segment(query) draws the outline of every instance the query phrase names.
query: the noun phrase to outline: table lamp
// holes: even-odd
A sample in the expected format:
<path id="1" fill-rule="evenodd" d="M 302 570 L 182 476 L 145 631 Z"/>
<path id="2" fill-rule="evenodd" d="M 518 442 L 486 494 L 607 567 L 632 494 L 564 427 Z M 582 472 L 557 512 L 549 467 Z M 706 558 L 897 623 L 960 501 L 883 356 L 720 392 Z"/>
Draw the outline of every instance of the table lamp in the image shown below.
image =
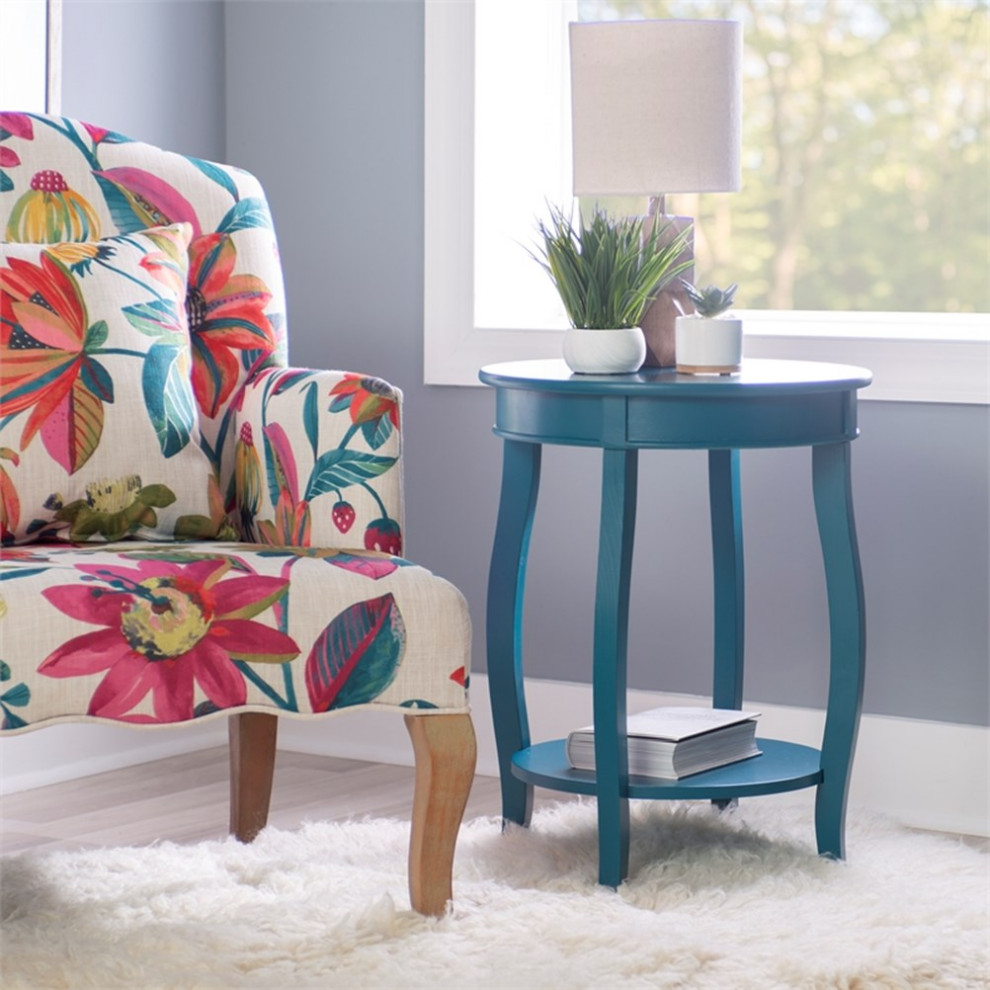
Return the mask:
<path id="1" fill-rule="evenodd" d="M 733 21 L 664 19 L 570 24 L 573 154 L 573 191 L 575 196 L 637 195 L 650 197 L 649 212 L 653 223 L 668 223 L 667 236 L 672 237 L 691 222 L 691 218 L 666 216 L 664 198 L 667 193 L 733 191 L 740 189 L 742 28 Z M 675 298 L 690 312 L 692 307 L 678 284 L 660 292 L 641 323 L 647 342 L 646 366 L 674 366 L 674 320 L 679 313 Z M 680 277 L 694 281 L 691 267 Z M 693 239 L 686 260 L 693 260 Z"/>

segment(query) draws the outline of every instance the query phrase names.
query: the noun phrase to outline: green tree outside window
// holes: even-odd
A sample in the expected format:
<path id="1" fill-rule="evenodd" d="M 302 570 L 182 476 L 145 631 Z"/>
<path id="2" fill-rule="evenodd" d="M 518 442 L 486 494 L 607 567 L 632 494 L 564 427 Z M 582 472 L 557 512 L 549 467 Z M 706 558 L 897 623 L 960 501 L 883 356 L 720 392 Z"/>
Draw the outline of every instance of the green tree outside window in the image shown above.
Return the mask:
<path id="1" fill-rule="evenodd" d="M 742 21 L 744 33 L 743 188 L 739 193 L 668 197 L 668 210 L 696 217 L 696 262 L 703 281 L 744 285 L 746 308 L 958 313 L 990 311 L 990 154 L 988 131 L 990 40 L 990 0 L 580 0 L 581 20 L 657 18 L 724 18 Z"/>

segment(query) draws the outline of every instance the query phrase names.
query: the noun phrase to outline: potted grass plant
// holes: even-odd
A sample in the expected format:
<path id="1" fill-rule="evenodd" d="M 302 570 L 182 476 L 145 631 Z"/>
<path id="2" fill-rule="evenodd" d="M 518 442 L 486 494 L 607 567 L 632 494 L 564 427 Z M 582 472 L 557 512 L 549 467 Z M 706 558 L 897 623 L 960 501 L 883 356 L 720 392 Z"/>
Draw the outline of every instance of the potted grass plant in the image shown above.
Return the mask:
<path id="1" fill-rule="evenodd" d="M 724 289 L 713 286 L 699 288 L 682 279 L 683 288 L 694 309 L 693 313 L 678 316 L 675 323 L 675 339 L 676 371 L 688 374 L 730 374 L 741 371 L 743 336 L 742 320 L 725 314 L 732 306 L 737 286 L 735 282 Z"/>
<path id="2" fill-rule="evenodd" d="M 646 343 L 639 323 L 656 294 L 691 264 L 680 257 L 690 237 L 690 227 L 671 238 L 665 237 L 665 225 L 657 225 L 649 218 L 615 218 L 597 206 L 587 223 L 580 215 L 577 224 L 559 208 L 551 208 L 549 222 L 539 221 L 540 245 L 531 255 L 543 266 L 561 297 L 571 328 L 565 333 L 562 355 L 573 372 L 604 374 L 637 372 L 646 357 Z"/>

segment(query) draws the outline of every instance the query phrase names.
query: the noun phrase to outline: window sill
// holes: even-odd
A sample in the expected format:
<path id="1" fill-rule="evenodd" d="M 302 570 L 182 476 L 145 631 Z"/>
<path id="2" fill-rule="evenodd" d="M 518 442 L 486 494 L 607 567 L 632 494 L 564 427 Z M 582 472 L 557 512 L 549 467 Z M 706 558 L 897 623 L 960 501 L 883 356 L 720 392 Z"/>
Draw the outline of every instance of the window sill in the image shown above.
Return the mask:
<path id="1" fill-rule="evenodd" d="M 745 352 L 748 356 L 837 362 L 870 368 L 874 375 L 874 383 L 860 394 L 863 400 L 990 405 L 990 317 L 984 314 L 866 313 L 755 313 L 743 315 L 746 329 Z"/>
<path id="2" fill-rule="evenodd" d="M 961 317 L 932 314 L 839 314 L 742 312 L 745 328 L 744 354 L 750 357 L 824 361 L 866 367 L 874 373 L 874 383 L 860 394 L 862 400 L 990 405 L 990 330 L 985 316 Z M 483 365 L 503 361 L 560 357 L 562 331 L 549 329 L 509 330 L 474 328 L 461 323 L 464 332 L 445 335 L 444 347 L 426 349 L 425 384 L 471 386 L 481 385 L 476 374 Z"/>
<path id="3" fill-rule="evenodd" d="M 424 380 L 427 385 L 480 386 L 478 371 L 484 365 L 503 361 L 560 357 L 562 329 L 484 329 L 474 326 L 474 212 L 474 4 L 426 0 L 425 146 L 424 339 Z M 827 361 L 869 368 L 875 381 L 860 394 L 863 400 L 990 405 L 990 314 L 758 312 L 740 313 L 746 323 L 745 354 L 750 357 Z"/>

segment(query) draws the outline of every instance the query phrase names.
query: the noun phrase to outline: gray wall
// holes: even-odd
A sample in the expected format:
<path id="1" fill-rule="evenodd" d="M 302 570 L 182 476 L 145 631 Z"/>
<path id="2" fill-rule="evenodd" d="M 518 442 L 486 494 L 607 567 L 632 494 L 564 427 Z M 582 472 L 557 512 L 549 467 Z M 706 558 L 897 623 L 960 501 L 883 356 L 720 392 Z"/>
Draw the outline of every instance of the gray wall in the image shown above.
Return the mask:
<path id="1" fill-rule="evenodd" d="M 168 149 L 222 162 L 226 146 L 224 107 L 224 0 L 63 0 L 63 114 L 103 125 Z"/>
<path id="2" fill-rule="evenodd" d="M 500 470 L 500 446 L 491 435 L 492 397 L 485 389 L 422 386 L 423 174 L 423 6 L 420 1 L 266 0 L 228 2 L 224 21 L 216 3 L 161 0 L 125 4 L 66 0 L 64 110 L 178 150 L 229 161 L 257 173 L 267 188 L 279 234 L 289 296 L 291 356 L 295 364 L 369 371 L 393 380 L 406 391 L 408 553 L 461 586 L 470 603 L 476 628 L 475 669 L 484 670 L 484 597 Z M 990 433 L 987 407 L 863 402 L 854 459 L 856 509 L 867 594 L 869 643 L 866 710 L 875 713 L 989 725 Z M 824 698 L 827 645 L 822 577 L 810 490 L 810 457 L 806 450 L 747 452 L 743 459 L 744 526 L 747 543 L 747 696 L 766 703 L 820 706 Z M 710 678 L 711 596 L 704 454 L 681 452 L 642 455 L 630 642 L 630 686 L 703 695 Z M 600 456 L 588 451 L 548 447 L 532 545 L 527 601 L 527 673 L 546 678 L 588 681 Z M 120 82 L 120 52 L 147 55 L 149 36 L 157 53 L 184 70 Z M 93 51 L 107 52 L 105 69 Z"/>

